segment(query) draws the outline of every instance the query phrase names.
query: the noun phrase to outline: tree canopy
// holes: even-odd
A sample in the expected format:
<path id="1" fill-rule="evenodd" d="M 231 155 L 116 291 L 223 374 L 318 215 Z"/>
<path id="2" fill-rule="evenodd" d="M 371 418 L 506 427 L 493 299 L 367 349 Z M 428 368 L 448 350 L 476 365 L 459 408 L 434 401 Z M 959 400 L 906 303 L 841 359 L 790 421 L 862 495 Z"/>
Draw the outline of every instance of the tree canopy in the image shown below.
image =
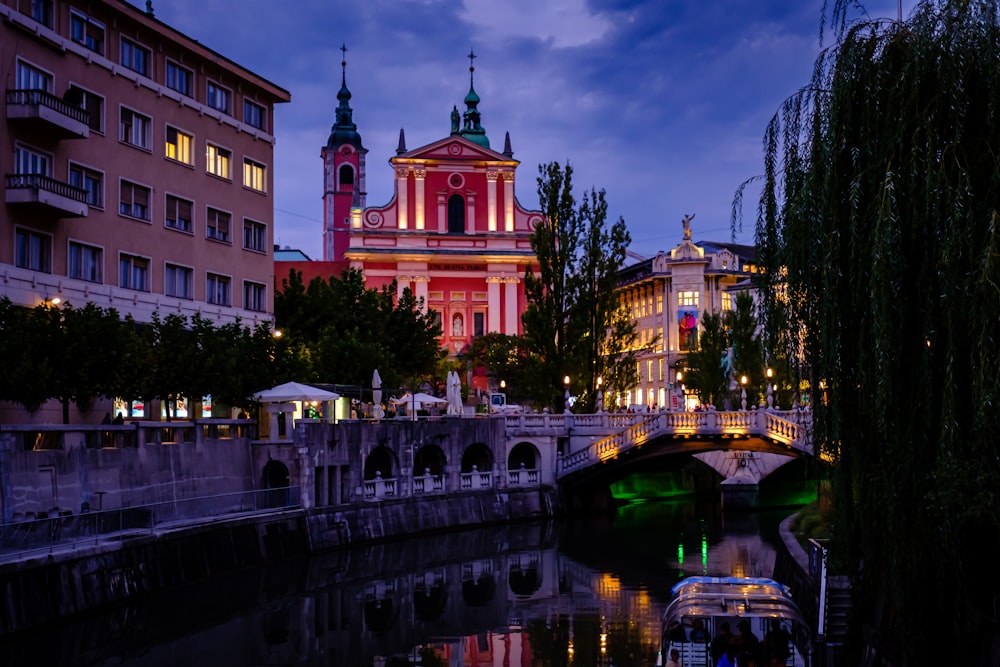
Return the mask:
<path id="1" fill-rule="evenodd" d="M 553 162 L 539 167 L 538 194 L 544 220 L 535 227 L 531 240 L 538 266 L 527 269 L 525 276 L 526 309 L 522 316 L 523 335 L 531 357 L 526 372 L 527 393 L 543 404 L 563 408 L 565 376 L 570 378 L 569 392 L 580 397 L 586 409 L 593 409 L 597 391 L 597 379 L 602 377 L 604 390 L 624 391 L 635 385 L 636 328 L 619 302 L 615 290 L 618 271 L 625 259 L 630 237 L 622 218 L 609 225 L 605 190 L 589 190 L 579 207 L 573 194 L 572 167 Z"/>
<path id="2" fill-rule="evenodd" d="M 813 386 L 825 382 L 827 401 L 816 401 L 815 432 L 817 451 L 835 463 L 835 523 L 831 554 L 852 575 L 854 610 L 847 662 L 860 664 L 862 633 L 871 629 L 879 651 L 900 664 L 987 664 L 987 645 L 997 633 L 998 581 L 991 571 L 1000 545 L 1000 460 L 994 436 L 1000 425 L 1000 375 L 996 371 L 996 342 L 1000 336 L 1000 217 L 1000 33 L 996 2 L 981 0 L 921 1 L 906 22 L 848 18 L 854 2 L 839 0 L 832 5 L 836 42 L 820 54 L 811 83 L 785 102 L 766 130 L 763 192 L 758 208 L 756 235 L 768 331 L 786 327 L 790 356 L 800 355 Z"/>

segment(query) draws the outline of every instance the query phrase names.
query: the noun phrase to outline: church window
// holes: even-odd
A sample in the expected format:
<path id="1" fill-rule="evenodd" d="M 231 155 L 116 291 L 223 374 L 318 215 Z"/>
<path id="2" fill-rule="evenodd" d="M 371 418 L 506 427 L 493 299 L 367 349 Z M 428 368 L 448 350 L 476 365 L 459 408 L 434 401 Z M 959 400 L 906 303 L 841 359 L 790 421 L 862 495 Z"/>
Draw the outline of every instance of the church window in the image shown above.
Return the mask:
<path id="1" fill-rule="evenodd" d="M 465 232 L 465 203 L 463 197 L 457 194 L 449 197 L 448 202 L 448 233 L 455 234 L 461 234 Z"/>
<path id="2" fill-rule="evenodd" d="M 339 170 L 339 175 L 338 182 L 340 191 L 352 191 L 354 184 L 354 171 L 351 165 L 342 165 Z"/>

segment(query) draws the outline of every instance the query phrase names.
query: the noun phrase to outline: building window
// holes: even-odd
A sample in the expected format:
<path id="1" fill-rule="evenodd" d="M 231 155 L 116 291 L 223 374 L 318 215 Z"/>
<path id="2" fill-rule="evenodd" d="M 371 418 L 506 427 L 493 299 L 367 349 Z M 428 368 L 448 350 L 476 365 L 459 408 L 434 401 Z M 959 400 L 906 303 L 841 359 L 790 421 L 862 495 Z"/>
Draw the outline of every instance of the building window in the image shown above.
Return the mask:
<path id="1" fill-rule="evenodd" d="M 149 269 L 149 259 L 142 257 L 126 254 L 121 254 L 119 262 L 119 287 L 139 291 L 146 292 L 150 292 Z"/>
<path id="2" fill-rule="evenodd" d="M 121 38 L 120 59 L 120 64 L 129 69 L 145 76 L 149 77 L 149 68 L 151 60 L 151 54 L 150 50 L 124 37 Z"/>
<path id="3" fill-rule="evenodd" d="M 47 155 L 22 145 L 15 146 L 15 173 L 20 174 L 25 174 L 51 176 L 51 158 Z"/>
<path id="4" fill-rule="evenodd" d="M 243 111 L 245 123 L 260 130 L 266 130 L 265 123 L 266 115 L 266 111 L 264 107 L 248 100 L 244 100 L 244 106 Z"/>
<path id="5" fill-rule="evenodd" d="M 229 180 L 231 177 L 230 173 L 231 153 L 229 150 L 220 147 L 209 143 L 206 150 L 206 166 L 207 172 L 216 176 Z"/>
<path id="6" fill-rule="evenodd" d="M 19 268 L 47 273 L 51 273 L 51 236 L 25 229 L 17 228 L 15 234 L 15 265 Z"/>
<path id="7" fill-rule="evenodd" d="M 699 292 L 695 291 L 682 291 L 678 293 L 678 305 L 683 307 L 686 306 L 692 306 L 697 308 L 699 303 Z"/>
<path id="8" fill-rule="evenodd" d="M 53 11 L 53 0 L 31 0 L 31 15 L 33 19 L 52 29 Z"/>
<path id="9" fill-rule="evenodd" d="M 478 337 L 485 335 L 485 313 L 481 312 L 473 312 L 473 335 Z"/>
<path id="10" fill-rule="evenodd" d="M 244 158 L 244 186 L 259 192 L 266 192 L 266 167 L 262 164 L 256 162 L 248 158 Z"/>
<path id="11" fill-rule="evenodd" d="M 243 245 L 244 249 L 260 252 L 266 252 L 266 225 L 262 223 L 247 219 L 244 219 L 244 236 Z"/>
<path id="12" fill-rule="evenodd" d="M 231 214 L 208 206 L 206 217 L 206 237 L 210 239 L 227 243 L 231 243 Z"/>
<path id="13" fill-rule="evenodd" d="M 724 311 L 729 311 L 733 310 L 732 295 L 728 292 L 723 292 L 721 296 L 721 309 Z"/>
<path id="14" fill-rule="evenodd" d="M 193 157 L 192 153 L 193 137 L 171 126 L 167 126 L 166 131 L 166 139 L 165 154 L 167 158 L 189 165 L 193 164 Z"/>
<path id="15" fill-rule="evenodd" d="M 663 293 L 657 294 L 656 299 L 656 314 L 662 314 L 663 310 Z"/>
<path id="16" fill-rule="evenodd" d="M 206 286 L 206 301 L 211 304 L 223 306 L 231 306 L 231 279 L 228 277 L 208 272 Z"/>
<path id="17" fill-rule="evenodd" d="M 165 223 L 166 227 L 174 229 L 188 233 L 192 233 L 193 229 L 192 216 L 193 202 L 171 195 L 167 195 L 165 207 Z"/>
<path id="18" fill-rule="evenodd" d="M 263 284 L 246 281 L 244 283 L 244 308 L 251 311 L 264 312 L 266 308 L 265 295 L 266 297 L 266 286 Z"/>
<path id="19" fill-rule="evenodd" d="M 465 203 L 463 197 L 454 193 L 448 199 L 447 209 L 448 223 L 448 233 L 457 234 L 465 233 Z"/>
<path id="20" fill-rule="evenodd" d="M 207 81 L 207 85 L 206 104 L 212 108 L 230 115 L 230 106 L 231 92 L 228 90 L 211 81 Z"/>
<path id="21" fill-rule="evenodd" d="M 183 299 L 192 299 L 192 278 L 193 272 L 191 268 L 181 266 L 168 263 L 165 265 L 164 284 L 164 292 L 166 296 L 176 297 Z"/>
<path id="22" fill-rule="evenodd" d="M 96 208 L 103 209 L 103 174 L 87 167 L 74 163 L 70 163 L 69 170 L 69 183 L 75 187 L 79 188 L 86 191 L 86 203 L 90 206 Z"/>
<path id="23" fill-rule="evenodd" d="M 74 97 L 78 100 L 77 106 L 85 110 L 88 114 L 88 125 L 91 130 L 103 134 L 104 132 L 104 98 L 96 94 L 71 84 L 69 89 Z"/>
<path id="24" fill-rule="evenodd" d="M 122 180 L 120 186 L 120 214 L 126 216 L 146 221 L 151 221 L 149 205 L 151 190 L 148 188 L 128 181 Z"/>
<path id="25" fill-rule="evenodd" d="M 149 151 L 151 143 L 150 138 L 151 119 L 148 117 L 125 107 L 121 107 L 120 118 L 120 141 L 138 148 Z"/>
<path id="26" fill-rule="evenodd" d="M 17 64 L 16 81 L 16 86 L 18 90 L 40 90 L 52 93 L 52 79 L 51 75 L 22 61 L 18 60 Z"/>
<path id="27" fill-rule="evenodd" d="M 68 274 L 70 278 L 97 283 L 102 283 L 102 256 L 103 252 L 100 248 L 76 242 L 69 242 Z"/>
<path id="28" fill-rule="evenodd" d="M 189 97 L 192 97 L 192 83 L 194 75 L 192 71 L 172 61 L 166 60 L 165 83 L 167 87 Z"/>
<path id="29" fill-rule="evenodd" d="M 105 29 L 104 25 L 73 9 L 70 14 L 70 34 L 72 40 L 99 54 L 104 55 L 105 47 Z"/>

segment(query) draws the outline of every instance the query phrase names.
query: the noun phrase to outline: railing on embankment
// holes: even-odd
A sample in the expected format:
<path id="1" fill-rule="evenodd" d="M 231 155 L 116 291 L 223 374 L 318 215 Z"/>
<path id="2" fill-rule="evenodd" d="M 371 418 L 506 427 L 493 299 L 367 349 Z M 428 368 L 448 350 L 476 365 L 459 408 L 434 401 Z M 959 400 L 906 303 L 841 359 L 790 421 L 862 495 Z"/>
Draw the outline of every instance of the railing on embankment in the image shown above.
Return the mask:
<path id="1" fill-rule="evenodd" d="M 175 526 L 185 526 L 208 520 L 299 507 L 300 487 L 283 487 L 184 499 L 129 507 L 113 510 L 76 513 L 61 511 L 51 517 L 46 511 L 37 516 L 0 525 L 0 561 L 47 552 L 51 553 L 62 547 L 82 547 L 92 543 L 149 533 Z"/>

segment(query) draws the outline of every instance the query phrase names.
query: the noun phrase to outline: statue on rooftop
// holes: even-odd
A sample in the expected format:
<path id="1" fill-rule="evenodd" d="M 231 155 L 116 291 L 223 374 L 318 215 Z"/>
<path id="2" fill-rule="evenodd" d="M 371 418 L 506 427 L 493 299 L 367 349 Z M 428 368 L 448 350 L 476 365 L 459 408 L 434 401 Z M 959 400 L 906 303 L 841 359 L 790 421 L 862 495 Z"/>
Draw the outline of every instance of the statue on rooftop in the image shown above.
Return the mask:
<path id="1" fill-rule="evenodd" d="M 691 240 L 691 232 L 690 223 L 694 218 L 696 214 L 686 214 L 683 219 L 682 222 L 684 233 L 684 240 Z"/>

